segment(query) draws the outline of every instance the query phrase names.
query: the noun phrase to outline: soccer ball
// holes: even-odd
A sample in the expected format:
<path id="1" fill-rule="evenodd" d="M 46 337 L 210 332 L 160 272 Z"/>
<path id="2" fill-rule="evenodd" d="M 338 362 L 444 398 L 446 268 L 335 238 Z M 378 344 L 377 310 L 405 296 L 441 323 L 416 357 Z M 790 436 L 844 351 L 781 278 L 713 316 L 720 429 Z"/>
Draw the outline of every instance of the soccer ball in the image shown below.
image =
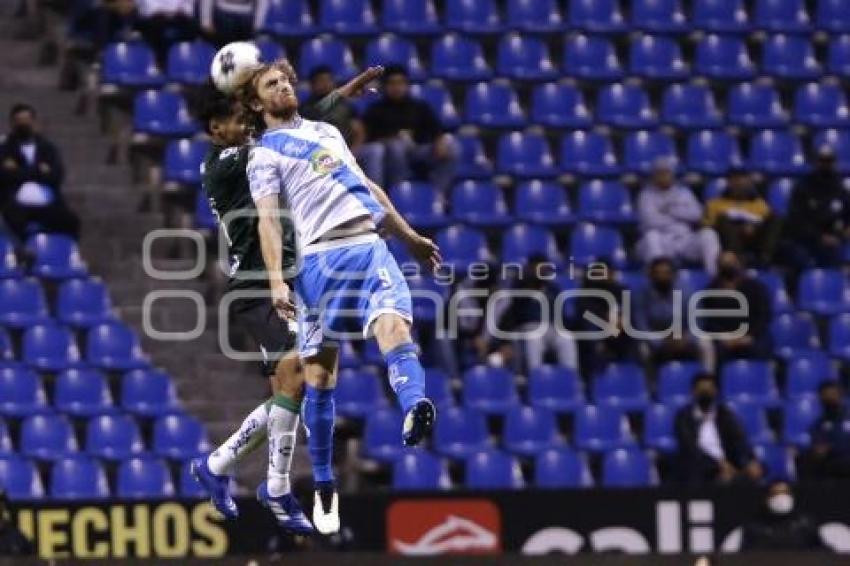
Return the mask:
<path id="1" fill-rule="evenodd" d="M 222 47 L 214 56 L 210 71 L 210 75 L 216 87 L 225 94 L 232 94 L 242 83 L 247 78 L 248 74 L 262 64 L 261 53 L 255 44 L 248 42 L 233 42 Z"/>

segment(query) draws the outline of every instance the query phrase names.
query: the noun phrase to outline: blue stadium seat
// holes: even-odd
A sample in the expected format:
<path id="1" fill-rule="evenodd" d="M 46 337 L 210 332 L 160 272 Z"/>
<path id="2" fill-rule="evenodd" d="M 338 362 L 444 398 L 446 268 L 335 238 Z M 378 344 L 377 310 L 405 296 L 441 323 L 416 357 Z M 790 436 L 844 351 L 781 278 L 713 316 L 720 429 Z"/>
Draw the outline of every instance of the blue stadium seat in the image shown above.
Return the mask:
<path id="1" fill-rule="evenodd" d="M 86 360 L 91 364 L 106 370 L 119 371 L 143 368 L 149 364 L 143 353 L 137 337 L 132 330 L 119 321 L 99 324 L 90 328 L 88 332 L 86 351 Z"/>
<path id="2" fill-rule="evenodd" d="M 788 362 L 786 373 L 786 383 L 785 392 L 788 399 L 817 394 L 818 387 L 824 382 L 836 380 L 836 373 L 831 361 L 824 352 L 813 352 L 808 355 L 795 358 Z"/>
<path id="3" fill-rule="evenodd" d="M 165 90 L 146 90 L 135 95 L 133 110 L 133 128 L 136 133 L 167 137 L 189 137 L 195 134 L 200 128 L 197 122 L 192 118 L 186 101 L 181 94 Z"/>
<path id="4" fill-rule="evenodd" d="M 270 37 L 257 37 L 253 41 L 260 51 L 261 59 L 264 63 L 270 63 L 286 57 L 286 52 L 282 45 Z"/>
<path id="5" fill-rule="evenodd" d="M 503 234 L 502 243 L 502 261 L 525 264 L 531 256 L 537 254 L 545 256 L 550 261 L 559 262 L 560 256 L 556 241 L 551 232 L 544 228 L 526 224 L 515 224 Z"/>
<path id="6" fill-rule="evenodd" d="M 514 132 L 500 137 L 497 152 L 497 169 L 499 173 L 525 178 L 544 177 L 550 177 L 556 174 L 555 163 L 548 142 L 543 134 L 531 132 Z"/>
<path id="7" fill-rule="evenodd" d="M 116 497 L 126 499 L 169 499 L 174 497 L 175 491 L 170 471 L 164 461 L 158 458 L 148 457 L 135 457 L 122 462 L 117 474 Z"/>
<path id="8" fill-rule="evenodd" d="M 441 411 L 436 423 L 433 436 L 433 444 L 435 451 L 442 455 L 457 459 L 462 459 L 478 450 L 487 448 L 490 444 L 488 434 L 486 420 L 482 413 L 462 407 L 452 407 Z"/>
<path id="9" fill-rule="evenodd" d="M 516 406 L 506 413 L 503 434 L 503 440 L 505 449 L 514 454 L 524 457 L 533 457 L 548 449 L 556 447 L 560 443 L 557 433 L 557 424 L 554 414 L 547 409 L 538 407 Z"/>
<path id="10" fill-rule="evenodd" d="M 841 0 L 817 0 L 816 20 L 817 28 L 833 33 L 846 33 L 850 32 L 850 15 L 847 10 L 847 5 Z"/>
<path id="11" fill-rule="evenodd" d="M 447 304 L 448 284 L 444 282 L 439 282 L 428 274 L 407 276 L 407 282 L 412 298 L 412 311 L 413 319 L 418 323 L 434 325 L 439 314 Z"/>
<path id="12" fill-rule="evenodd" d="M 730 168 L 740 166 L 743 162 L 738 141 L 726 131 L 720 130 L 703 130 L 690 133 L 687 140 L 687 163 L 690 170 L 709 175 L 721 175 L 727 173 Z"/>
<path id="13" fill-rule="evenodd" d="M 634 441 L 625 418 L 619 411 L 609 407 L 601 407 L 593 405 L 587 405 L 575 411 L 574 432 L 574 443 L 577 448 L 598 452 L 634 445 Z"/>
<path id="14" fill-rule="evenodd" d="M 10 328 L 23 328 L 48 321 L 49 317 L 45 295 L 38 280 L 34 278 L 8 279 L 0 280 L 0 323 Z"/>
<path id="15" fill-rule="evenodd" d="M 739 404 L 752 404 L 762 406 L 776 406 L 779 401 L 779 395 L 771 362 L 756 360 L 739 359 L 726 362 L 722 367 L 720 373 L 721 391 L 725 400 Z"/>
<path id="16" fill-rule="evenodd" d="M 383 408 L 374 410 L 367 414 L 363 434 L 363 457 L 385 463 L 392 463 L 406 452 L 401 440 L 402 420 L 401 412 L 394 408 Z"/>
<path id="17" fill-rule="evenodd" d="M 85 439 L 85 449 L 88 454 L 111 461 L 120 461 L 139 454 L 144 450 L 144 446 L 139 428 L 134 418 L 125 414 L 116 414 L 114 415 L 104 415 L 92 418 L 87 423 Z"/>
<path id="18" fill-rule="evenodd" d="M 97 370 L 89 369 L 69 369 L 57 375 L 54 387 L 54 404 L 58 410 L 76 417 L 90 417 L 115 411 L 112 397 L 105 376 Z"/>
<path id="19" fill-rule="evenodd" d="M 205 192 L 202 190 L 196 193 L 194 217 L 193 221 L 196 229 L 201 231 L 205 231 L 211 234 L 215 234 L 218 229 L 218 221 L 213 212 Z"/>
<path id="20" fill-rule="evenodd" d="M 455 403 L 452 391 L 451 379 L 443 370 L 436 368 L 425 368 L 425 374 L 426 378 L 425 385 L 425 395 L 434 402 L 438 408 L 453 406 Z"/>
<path id="21" fill-rule="evenodd" d="M 709 34 L 700 41 L 697 46 L 694 68 L 695 72 L 710 78 L 726 80 L 745 80 L 753 78 L 756 73 L 755 66 L 749 55 L 744 41 L 736 37 Z"/>
<path id="22" fill-rule="evenodd" d="M 159 456 L 165 457 L 177 460 L 187 460 L 208 451 L 210 447 L 203 425 L 194 417 L 183 414 L 171 414 L 157 419 L 154 424 L 153 431 L 153 452 Z"/>
<path id="23" fill-rule="evenodd" d="M 513 374 L 506 369 L 478 365 L 464 372 L 463 379 L 463 398 L 464 406 L 480 411 L 486 414 L 504 414 L 519 402 Z"/>
<path id="24" fill-rule="evenodd" d="M 507 23 L 510 28 L 532 33 L 547 33 L 560 31 L 564 24 L 557 0 L 507 0 Z"/>
<path id="25" fill-rule="evenodd" d="M 405 451 L 402 456 L 396 460 L 393 469 L 393 489 L 402 491 L 423 490 L 431 491 L 450 488 L 450 481 L 445 462 L 431 453 L 423 450 Z"/>
<path id="26" fill-rule="evenodd" d="M 427 103 L 438 117 L 442 126 L 447 129 L 454 129 L 460 125 L 460 116 L 450 94 L 444 84 L 440 81 L 430 81 L 423 84 L 417 84 L 411 85 L 410 94 L 415 98 L 419 98 Z M 459 167 L 468 169 L 474 167 L 475 163 L 470 164 L 466 163 L 459 163 Z M 455 138 L 462 145 L 462 135 Z M 461 146 L 462 153 L 464 148 Z"/>
<path id="27" fill-rule="evenodd" d="M 260 30 L 282 38 L 295 37 L 308 37 L 316 34 L 318 30 L 313 17 L 309 9 L 307 0 L 269 0 L 269 7 Z"/>
<path id="28" fill-rule="evenodd" d="M 679 0 L 633 0 L 631 8 L 631 22 L 634 27 L 645 31 L 663 33 L 673 33 L 687 31 L 688 27 L 684 11 Z"/>
<path id="29" fill-rule="evenodd" d="M 495 450 L 484 450 L 473 453 L 466 459 L 465 474 L 465 487 L 469 489 L 520 489 L 524 488 L 524 482 L 519 464 L 515 458 L 503 452 Z"/>
<path id="30" fill-rule="evenodd" d="M 568 19 L 569 27 L 584 30 L 595 33 L 617 33 L 626 31 L 627 27 L 619 0 L 572 0 L 569 4 Z"/>
<path id="31" fill-rule="evenodd" d="M 202 85 L 209 80 L 210 69 L 216 50 L 211 44 L 201 40 L 175 43 L 170 47 L 167 60 L 167 76 L 169 81 L 190 85 Z"/>
<path id="32" fill-rule="evenodd" d="M 551 80 L 557 78 L 560 73 L 553 63 L 548 45 L 543 39 L 536 37 L 523 36 L 515 33 L 503 37 L 498 45 L 496 69 L 499 75 L 511 79 L 525 81 L 536 81 Z"/>
<path id="33" fill-rule="evenodd" d="M 781 216 L 786 216 L 794 186 L 794 181 L 789 178 L 779 178 L 771 182 L 768 187 L 767 200 L 773 212 Z"/>
<path id="34" fill-rule="evenodd" d="M 648 173 L 656 162 L 662 159 L 676 166 L 678 165 L 678 157 L 673 137 L 662 131 L 653 131 L 642 130 L 631 132 L 626 135 L 624 143 L 624 168 L 628 171 L 633 172 Z"/>
<path id="35" fill-rule="evenodd" d="M 514 192 L 515 199 L 513 208 L 516 212 L 517 218 L 522 221 L 549 226 L 561 226 L 572 223 L 575 219 L 567 194 L 563 187 L 553 182 L 533 180 L 523 182 L 517 186 Z"/>
<path id="36" fill-rule="evenodd" d="M 653 127 L 656 122 L 656 117 L 650 104 L 647 92 L 637 85 L 622 83 L 607 85 L 598 91 L 596 105 L 597 118 L 600 122 L 617 127 L 635 129 Z"/>
<path id="37" fill-rule="evenodd" d="M 137 369 L 124 374 L 121 384 L 121 408 L 125 411 L 143 417 L 156 417 L 179 410 L 180 406 L 174 384 L 166 373 L 159 370 L 151 370 Z"/>
<path id="38" fill-rule="evenodd" d="M 35 256 L 31 269 L 32 274 L 45 279 L 64 279 L 83 276 L 87 275 L 87 267 L 80 254 L 78 245 L 74 239 L 64 234 L 46 233 L 40 233 L 32 236 L 26 241 L 26 249 Z"/>
<path id="39" fill-rule="evenodd" d="M 355 418 L 363 418 L 375 410 L 387 406 L 387 399 L 380 378 L 370 371 L 342 370 L 339 374 L 336 390 L 336 404 L 337 412 L 343 416 Z"/>
<path id="40" fill-rule="evenodd" d="M 22 422 L 20 436 L 20 451 L 23 455 L 41 460 L 53 461 L 78 451 L 77 441 L 71 424 L 66 416 L 54 414 L 39 414 L 25 418 Z"/>
<path id="41" fill-rule="evenodd" d="M 681 406 L 691 401 L 691 390 L 693 379 L 702 369 L 701 365 L 696 362 L 689 362 L 674 361 L 663 364 L 659 369 L 657 391 L 659 401 L 670 406 Z"/>
<path id="42" fill-rule="evenodd" d="M 839 172 L 844 173 L 850 172 L 850 129 L 830 129 L 818 131 L 814 136 L 812 146 L 818 148 L 825 146 L 832 148 L 836 156 L 836 168 Z"/>
<path id="43" fill-rule="evenodd" d="M 811 269 L 801 273 L 798 290 L 798 306 L 803 310 L 812 312 L 818 315 L 827 316 L 850 311 L 850 283 L 839 269 Z"/>
<path id="44" fill-rule="evenodd" d="M 630 74 L 652 79 L 663 80 L 679 80 L 689 76 L 689 71 L 683 57 L 681 49 L 677 41 L 672 38 L 661 36 L 643 35 L 633 40 L 630 45 L 629 56 L 629 68 Z"/>
<path id="45" fill-rule="evenodd" d="M 702 0 L 692 4 L 691 23 L 694 28 L 706 31 L 720 33 L 734 33 L 745 32 L 750 29 L 748 15 L 745 7 L 744 0 Z"/>
<path id="46" fill-rule="evenodd" d="M 850 314 L 844 313 L 835 316 L 830 320 L 828 329 L 829 343 L 828 348 L 830 355 L 845 361 L 850 360 Z"/>
<path id="47" fill-rule="evenodd" d="M 305 42 L 301 46 L 298 70 L 301 76 L 308 76 L 313 69 L 320 66 L 330 66 L 336 79 L 341 82 L 345 82 L 357 74 L 358 70 L 355 65 L 351 49 L 347 44 L 333 37 L 326 35 L 322 35 Z"/>
<path id="48" fill-rule="evenodd" d="M 438 228 L 445 226 L 447 222 L 444 199 L 434 188 L 431 184 L 423 182 L 404 181 L 390 189 L 389 195 L 394 205 L 403 216 L 412 226 L 425 229 Z"/>
<path id="49" fill-rule="evenodd" d="M 319 8 L 320 18 L 320 25 L 324 31 L 341 35 L 368 35 L 376 33 L 379 29 L 376 23 L 375 15 L 369 0 L 321 0 Z"/>
<path id="50" fill-rule="evenodd" d="M 112 319 L 111 308 L 111 303 L 104 283 L 98 278 L 90 278 L 88 279 L 72 279 L 64 282 L 58 289 L 56 314 L 59 321 L 72 326 L 84 328 Z"/>
<path id="51" fill-rule="evenodd" d="M 515 128 L 522 127 L 526 122 L 525 114 L 520 105 L 517 93 L 507 81 L 499 81 L 497 82 L 482 82 L 470 87 L 466 91 L 464 106 L 464 121 L 483 127 L 508 128 Z"/>
<path id="52" fill-rule="evenodd" d="M 484 151 L 483 145 L 479 137 L 474 134 L 467 134 L 461 133 L 455 137 L 459 151 L 458 165 L 456 174 L 457 178 L 465 178 L 488 179 L 492 176 L 494 168 L 492 162 L 487 156 Z"/>
<path id="53" fill-rule="evenodd" d="M 577 210 L 579 217 L 582 221 L 602 223 L 627 223 L 636 221 L 635 213 L 629 193 L 623 184 L 618 181 L 611 180 L 605 181 L 596 179 L 582 184 L 579 189 Z"/>
<path id="54" fill-rule="evenodd" d="M 17 278 L 21 277 L 23 273 L 18 261 L 14 244 L 4 235 L 0 233 L 0 278 Z"/>
<path id="55" fill-rule="evenodd" d="M 564 73 L 569 76 L 587 80 L 612 81 L 621 79 L 625 74 L 612 42 L 605 37 L 593 35 L 578 34 L 569 36 L 565 40 L 562 60 Z"/>
<path id="56" fill-rule="evenodd" d="M 638 365 L 627 363 L 610 363 L 602 373 L 594 376 L 592 382 L 594 402 L 603 410 L 610 408 L 629 412 L 643 410 L 649 405 L 649 396 L 643 371 Z"/>
<path id="57" fill-rule="evenodd" d="M 369 42 L 366 47 L 364 64 L 368 66 L 399 64 L 405 67 L 411 80 L 417 81 L 427 79 L 427 73 L 419 56 L 415 46 L 410 40 L 391 34 L 384 34 Z"/>
<path id="58" fill-rule="evenodd" d="M 579 265 L 585 265 L 597 259 L 605 259 L 612 262 L 614 266 L 622 266 L 626 260 L 626 254 L 621 234 L 616 228 L 600 227 L 587 223 L 582 223 L 577 225 L 572 235 L 570 243 L 570 256 Z"/>
<path id="59" fill-rule="evenodd" d="M 781 275 L 775 272 L 769 271 L 760 271 L 755 276 L 766 286 L 771 298 L 772 304 L 772 310 L 774 315 L 779 314 L 789 313 L 794 311 L 794 306 L 787 292 L 784 281 Z"/>
<path id="60" fill-rule="evenodd" d="M 501 32 L 503 28 L 501 23 L 499 11 L 494 0 L 446 0 L 444 14 L 446 25 L 449 29 L 468 34 L 493 34 Z"/>
<path id="61" fill-rule="evenodd" d="M 490 255 L 484 235 L 477 230 L 458 225 L 456 225 L 439 232 L 436 237 L 436 242 L 440 248 L 444 263 L 451 265 L 458 270 L 466 270 L 471 263 L 484 263 L 489 261 Z"/>
<path id="62" fill-rule="evenodd" d="M 0 456 L 14 452 L 14 450 L 8 428 L 6 422 L 0 417 Z M 0 485 L 2 485 L 1 481 Z"/>
<path id="63" fill-rule="evenodd" d="M 448 33 L 432 43 L 431 58 L 431 64 L 432 74 L 437 77 L 457 81 L 479 81 L 491 79 L 492 72 L 486 61 L 481 44 L 476 41 L 454 33 Z"/>
<path id="64" fill-rule="evenodd" d="M 560 168 L 563 172 L 586 176 L 609 176 L 618 175 L 621 170 L 616 157 L 611 139 L 608 135 L 592 131 L 583 131 L 579 130 L 565 134 L 561 141 L 560 162 Z"/>
<path id="65" fill-rule="evenodd" d="M 830 41 L 828 50 L 827 63 L 828 69 L 830 73 L 844 77 L 850 76 L 850 34 L 838 36 L 833 36 Z"/>
<path id="66" fill-rule="evenodd" d="M 15 353 L 11 337 L 6 329 L 0 326 L 0 366 L 4 363 L 11 365 L 15 365 Z"/>
<path id="67" fill-rule="evenodd" d="M 809 313 L 799 312 L 788 314 L 782 314 L 775 317 L 771 324 L 771 333 L 774 344 L 774 353 L 781 358 L 787 360 L 820 348 L 820 342 L 813 318 Z"/>
<path id="68" fill-rule="evenodd" d="M 564 83 L 545 83 L 535 87 L 532 92 L 531 115 L 531 121 L 535 124 L 555 128 L 582 128 L 592 126 L 592 116 L 585 101 L 583 93 L 573 85 Z"/>
<path id="69" fill-rule="evenodd" d="M 797 80 L 819 78 L 823 71 L 815 56 L 813 46 L 807 37 L 803 36 L 777 34 L 769 36 L 763 46 L 761 67 L 763 72 L 779 78 Z"/>
<path id="70" fill-rule="evenodd" d="M 789 120 L 788 114 L 783 107 L 777 90 L 769 84 L 754 82 L 746 82 L 734 86 L 729 90 L 727 98 L 727 111 L 728 119 L 732 124 L 752 128 L 761 128 L 780 127 L 786 125 Z"/>
<path id="71" fill-rule="evenodd" d="M 787 482 L 795 482 L 797 478 L 796 473 L 793 450 L 786 446 L 774 443 L 766 443 L 753 446 L 754 453 L 756 457 L 765 469 L 765 475 L 764 479 L 768 482 L 784 481 Z"/>
<path id="72" fill-rule="evenodd" d="M 154 54 L 150 47 L 142 41 L 132 41 L 114 43 L 107 45 L 102 55 L 101 84 L 135 88 L 148 88 L 161 86 L 164 82 L 164 78 L 157 66 Z"/>
<path id="73" fill-rule="evenodd" d="M 538 455 L 535 460 L 534 469 L 534 487 L 548 489 L 585 488 L 593 486 L 593 479 L 585 455 L 577 452 L 569 447 L 561 447 L 554 449 L 550 449 Z"/>
<path id="74" fill-rule="evenodd" d="M 166 182 L 189 185 L 200 185 L 201 181 L 200 167 L 210 146 L 209 142 L 201 140 L 194 140 L 185 139 L 181 140 L 173 140 L 166 146 L 163 167 L 163 177 Z"/>
<path id="75" fill-rule="evenodd" d="M 790 175 L 804 173 L 807 168 L 800 138 L 790 131 L 774 130 L 761 130 L 753 134 L 750 141 L 749 165 L 752 169 L 772 175 Z"/>
<path id="76" fill-rule="evenodd" d="M 654 404 L 647 408 L 644 414 L 643 427 L 643 442 L 646 447 L 664 453 L 669 453 L 675 451 L 677 445 L 674 433 L 674 421 L 676 411 L 674 407 L 663 404 Z"/>
<path id="77" fill-rule="evenodd" d="M 576 371 L 570 368 L 556 366 L 544 365 L 530 370 L 528 386 L 528 397 L 530 405 L 560 413 L 572 412 L 585 404 L 585 397 L 581 381 Z"/>
<path id="78" fill-rule="evenodd" d="M 756 28 L 770 32 L 781 32 L 802 33 L 812 31 L 811 21 L 804 0 L 756 0 L 753 22 Z"/>
<path id="79" fill-rule="evenodd" d="M 821 413 L 821 405 L 819 399 L 815 396 L 806 396 L 787 401 L 784 408 L 783 431 L 783 442 L 800 447 L 808 446 L 811 442 L 810 431 L 811 426 Z"/>
<path id="80" fill-rule="evenodd" d="M 798 87 L 795 93 L 794 102 L 794 110 L 795 120 L 805 125 L 817 127 L 837 127 L 850 125 L 850 109 L 845 95 L 839 83 L 830 82 L 816 83 L 812 82 Z"/>
<path id="81" fill-rule="evenodd" d="M 44 488 L 36 466 L 31 460 L 23 458 L 15 454 L 0 455 L 0 482 L 9 497 L 13 501 L 37 500 L 44 498 Z"/>
<path id="82" fill-rule="evenodd" d="M 502 190 L 491 182 L 467 180 L 459 183 L 453 187 L 451 197 L 451 207 L 455 221 L 466 223 L 476 227 L 495 228 L 508 226 L 513 220 L 509 212 Z"/>
<path id="83" fill-rule="evenodd" d="M 388 30 L 407 35 L 429 35 L 439 33 L 442 29 L 433 0 L 421 0 L 414 2 L 407 0 L 385 0 L 382 4 L 382 27 Z"/>
<path id="84" fill-rule="evenodd" d="M 24 362 L 37 370 L 45 372 L 54 372 L 82 366 L 80 352 L 73 335 L 68 328 L 54 323 L 33 325 L 24 332 L 22 349 Z"/>
<path id="85" fill-rule="evenodd" d="M 712 91 L 706 86 L 702 85 L 677 83 L 669 85 L 664 91 L 661 110 L 661 118 L 664 123 L 687 129 L 720 127 L 723 123 L 723 118 L 719 110 Z"/>
<path id="86" fill-rule="evenodd" d="M 102 500 L 110 496 L 106 474 L 101 464 L 90 457 L 83 455 L 76 455 L 58 460 L 53 464 L 50 474 L 50 497 L 55 500 L 63 501 L 84 500 Z"/>
<path id="87" fill-rule="evenodd" d="M 658 484 L 657 472 L 649 456 L 640 449 L 618 449 L 605 453 L 602 465 L 602 486 L 607 487 L 623 488 L 630 487 L 646 487 Z"/>
<path id="88" fill-rule="evenodd" d="M 197 481 L 191 471 L 191 462 L 186 462 L 180 467 L 179 480 L 179 493 L 181 497 L 192 499 L 208 499 L 208 493 Z"/>
<path id="89" fill-rule="evenodd" d="M 23 417 L 47 410 L 47 398 L 41 380 L 35 372 L 27 368 L 19 366 L 0 367 L 0 413 L 14 417 Z"/>

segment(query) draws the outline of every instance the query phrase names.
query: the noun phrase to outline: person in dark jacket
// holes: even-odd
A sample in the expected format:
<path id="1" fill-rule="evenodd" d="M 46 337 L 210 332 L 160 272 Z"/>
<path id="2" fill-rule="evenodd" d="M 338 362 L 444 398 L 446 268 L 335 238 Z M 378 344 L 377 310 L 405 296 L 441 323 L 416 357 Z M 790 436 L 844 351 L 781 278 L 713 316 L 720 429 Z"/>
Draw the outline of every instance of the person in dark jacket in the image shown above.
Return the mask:
<path id="1" fill-rule="evenodd" d="M 835 478 L 850 478 L 850 411 L 845 407 L 843 389 L 837 381 L 824 381 L 819 388 L 819 394 L 822 410 L 821 416 L 811 425 L 811 446 L 800 458 L 800 476 L 818 479 Z"/>
<path id="2" fill-rule="evenodd" d="M 795 502 L 790 485 L 785 482 L 776 482 L 768 487 L 766 499 L 756 519 L 744 526 L 741 550 L 785 551 L 800 550 L 813 550 L 823 547 L 816 525 L 811 517 L 795 509 Z"/>
<path id="3" fill-rule="evenodd" d="M 353 122 L 356 118 L 356 111 L 353 104 L 347 100 L 342 100 L 334 106 L 330 113 L 323 113 L 318 103 L 332 93 L 336 87 L 333 72 L 330 66 L 321 65 L 311 70 L 309 74 L 310 95 L 301 105 L 299 111 L 304 118 L 311 120 L 322 120 L 335 126 L 352 147 Z"/>
<path id="4" fill-rule="evenodd" d="M 763 472 L 760 464 L 755 458 L 750 444 L 740 421 L 728 406 L 718 400 L 718 389 L 713 375 L 705 373 L 695 377 L 692 388 L 692 402 L 679 410 L 675 416 L 674 432 L 678 448 L 675 460 L 675 474 L 683 483 L 702 484 L 715 482 L 726 483 L 738 481 L 756 481 L 761 478 Z"/>
<path id="5" fill-rule="evenodd" d="M 34 548 L 32 542 L 25 537 L 11 521 L 9 515 L 8 502 L 5 491 L 0 488 L 0 557 L 21 556 L 28 556 L 34 554 Z"/>

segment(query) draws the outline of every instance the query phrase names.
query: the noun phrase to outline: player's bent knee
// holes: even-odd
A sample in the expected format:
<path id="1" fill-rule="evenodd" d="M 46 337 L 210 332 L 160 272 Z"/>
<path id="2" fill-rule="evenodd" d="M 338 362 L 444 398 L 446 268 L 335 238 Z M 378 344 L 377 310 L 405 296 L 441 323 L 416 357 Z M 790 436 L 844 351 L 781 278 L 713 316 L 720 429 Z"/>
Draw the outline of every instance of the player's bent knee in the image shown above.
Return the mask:
<path id="1" fill-rule="evenodd" d="M 334 388 L 336 384 L 338 357 L 338 347 L 335 345 L 323 345 L 320 351 L 315 355 L 304 360 L 304 380 L 307 385 L 319 389 L 329 389 Z"/>
<path id="2" fill-rule="evenodd" d="M 395 313 L 385 313 L 376 318 L 374 325 L 374 333 L 380 349 L 382 353 L 386 353 L 403 344 L 412 342 L 409 322 L 399 315 Z"/>
<path id="3" fill-rule="evenodd" d="M 299 399 L 303 397 L 304 372 L 301 362 L 297 355 L 290 355 L 280 360 L 277 365 L 275 373 L 270 379 L 273 393 L 284 395 L 293 399 Z"/>

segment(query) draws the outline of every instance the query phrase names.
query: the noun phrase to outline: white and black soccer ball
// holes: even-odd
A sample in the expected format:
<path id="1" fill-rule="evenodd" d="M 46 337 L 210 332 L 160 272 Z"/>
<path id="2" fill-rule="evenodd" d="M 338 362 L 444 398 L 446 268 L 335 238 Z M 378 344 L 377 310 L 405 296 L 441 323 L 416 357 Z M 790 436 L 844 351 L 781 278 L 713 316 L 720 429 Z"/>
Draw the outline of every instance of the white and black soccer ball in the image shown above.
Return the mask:
<path id="1" fill-rule="evenodd" d="M 261 52 L 257 46 L 250 42 L 233 42 L 222 47 L 214 56 L 210 71 L 210 75 L 216 87 L 225 94 L 232 94 L 242 83 L 250 73 L 262 64 Z"/>

